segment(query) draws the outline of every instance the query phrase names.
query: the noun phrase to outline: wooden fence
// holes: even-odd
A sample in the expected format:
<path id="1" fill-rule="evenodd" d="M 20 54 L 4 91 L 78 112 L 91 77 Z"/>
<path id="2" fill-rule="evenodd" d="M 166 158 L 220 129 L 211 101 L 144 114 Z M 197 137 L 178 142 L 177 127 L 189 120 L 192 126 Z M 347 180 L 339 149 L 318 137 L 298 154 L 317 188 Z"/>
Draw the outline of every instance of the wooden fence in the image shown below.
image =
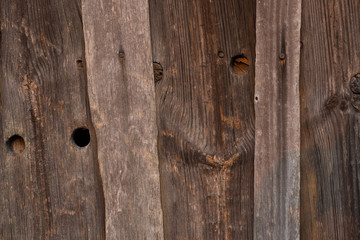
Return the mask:
<path id="1" fill-rule="evenodd" d="M 297 240 L 360 239 L 360 0 L 67 0 L 0 0 L 0 137 L 0 239 L 130 239 L 186 239 Z"/>

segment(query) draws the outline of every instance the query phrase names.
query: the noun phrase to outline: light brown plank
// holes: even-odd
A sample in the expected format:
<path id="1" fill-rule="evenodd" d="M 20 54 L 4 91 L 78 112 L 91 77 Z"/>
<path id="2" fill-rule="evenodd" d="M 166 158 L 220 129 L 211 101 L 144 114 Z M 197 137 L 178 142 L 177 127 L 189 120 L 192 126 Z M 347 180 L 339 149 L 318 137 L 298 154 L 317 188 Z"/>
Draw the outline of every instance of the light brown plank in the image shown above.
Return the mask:
<path id="1" fill-rule="evenodd" d="M 144 0 L 125 0 L 121 1 L 101 0 L 88 0 L 83 2 L 83 16 L 86 45 L 86 54 L 88 78 L 88 88 L 91 112 L 96 134 L 98 155 L 103 182 L 105 199 L 106 221 L 106 233 L 107 239 L 163 239 L 162 220 L 162 214 L 160 202 L 160 188 L 158 162 L 156 145 L 157 139 L 155 98 L 149 23 L 148 2 Z"/>
<path id="2" fill-rule="evenodd" d="M 255 96 L 255 162 L 254 207 L 254 239 L 277 239 L 299 239 L 299 213 L 300 163 L 300 131 L 299 76 L 300 42 L 301 7 L 301 0 L 261 0 L 257 2 L 256 37 Z"/>

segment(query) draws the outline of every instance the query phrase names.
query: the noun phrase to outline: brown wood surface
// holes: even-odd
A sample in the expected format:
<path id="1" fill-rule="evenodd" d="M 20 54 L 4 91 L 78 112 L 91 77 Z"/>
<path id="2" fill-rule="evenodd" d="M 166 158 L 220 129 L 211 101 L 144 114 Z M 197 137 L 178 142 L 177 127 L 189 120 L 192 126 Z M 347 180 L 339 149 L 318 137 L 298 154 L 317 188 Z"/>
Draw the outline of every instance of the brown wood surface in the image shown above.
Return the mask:
<path id="1" fill-rule="evenodd" d="M 0 0 L 1 19 L 1 63 L 0 67 L 1 121 L 1 137 L 3 142 L 0 147 L 0 239 L 103 239 L 105 231 L 104 220 L 104 199 L 97 160 L 96 141 L 91 141 L 90 145 L 80 149 L 71 142 L 72 131 L 79 127 L 89 127 L 93 138 L 86 91 L 86 68 L 77 60 L 84 60 L 84 43 L 82 26 L 80 1 L 68 0 L 59 1 L 55 0 Z M 15 156 L 4 143 L 14 134 L 22 136 L 25 141 L 25 151 Z"/>
<path id="2" fill-rule="evenodd" d="M 305 240 L 312 239 L 321 240 L 325 239 L 334 240 L 351 240 L 360 239 L 360 133 L 359 96 L 355 86 L 351 89 L 351 80 L 353 76 L 360 72 L 360 0 L 331 0 L 326 2 L 319 0 L 303 0 L 301 42 L 302 40 L 300 90 L 301 94 L 301 218 L 301 238 Z"/>
<path id="3" fill-rule="evenodd" d="M 254 115 L 253 100 L 254 94 L 255 28 L 255 1 L 249 0 L 242 1 L 232 0 L 197 0 L 193 1 L 183 0 L 150 0 L 150 8 L 153 54 L 154 60 L 163 66 L 163 78 L 156 83 L 156 98 L 159 133 L 158 147 L 160 164 L 162 205 L 164 213 L 164 239 L 253 239 L 253 189 Z M 230 67 L 231 57 L 241 54 L 245 55 L 249 61 L 249 69 L 244 75 L 237 75 Z"/>
<path id="4" fill-rule="evenodd" d="M 120 1 L 102 0 L 85 0 L 83 4 L 84 31 L 86 42 L 86 56 L 88 71 L 88 87 L 91 113 L 96 131 L 98 156 L 104 188 L 106 216 L 106 239 L 122 240 L 129 239 L 163 239 L 161 203 L 160 198 L 160 184 L 157 151 L 157 141 L 155 95 L 151 49 L 148 3 L 146 0 L 124 0 Z"/>
<path id="5" fill-rule="evenodd" d="M 301 0 L 262 0 L 257 2 L 256 37 L 255 94 L 255 149 L 254 172 L 255 177 L 254 190 L 254 239 L 275 240 L 295 240 L 300 238 L 300 214 L 299 210 L 300 180 L 300 118 L 299 77 L 300 43 Z"/>
<path id="6" fill-rule="evenodd" d="M 360 2 L 356 0 L 148 0 L 25 0 L 0 0 L 0 156 L 0 239 L 149 239 L 288 240 L 355 240 L 360 239 Z M 80 149 L 72 139 L 72 132 L 80 126 L 90 130 L 90 144 Z M 8 142 L 17 139 L 12 147 Z"/>

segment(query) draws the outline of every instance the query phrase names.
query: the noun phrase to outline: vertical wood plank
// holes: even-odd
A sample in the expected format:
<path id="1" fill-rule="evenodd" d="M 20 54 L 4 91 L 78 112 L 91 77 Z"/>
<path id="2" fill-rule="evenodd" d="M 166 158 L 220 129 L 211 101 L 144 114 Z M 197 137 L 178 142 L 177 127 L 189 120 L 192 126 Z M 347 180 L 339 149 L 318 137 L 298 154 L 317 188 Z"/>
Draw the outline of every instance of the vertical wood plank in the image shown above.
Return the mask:
<path id="1" fill-rule="evenodd" d="M 90 107 L 96 133 L 99 160 L 104 188 L 106 216 L 106 233 L 107 239 L 163 239 L 162 220 L 162 214 L 160 200 L 160 186 L 158 162 L 156 143 L 157 139 L 155 96 L 152 62 L 149 21 L 148 0 L 125 0 L 121 1 L 101 0 L 87 0 L 83 2 L 84 30 L 86 42 L 86 55 L 88 75 L 88 88 L 90 100 Z"/>
<path id="2" fill-rule="evenodd" d="M 72 131 L 78 127 L 88 127 L 93 135 L 88 109 L 86 91 L 86 73 L 79 61 L 84 58 L 84 43 L 81 19 L 80 1 L 68 0 L 59 1 L 55 0 L 1 0 L 0 5 L 1 16 L 0 89 L 1 100 L 0 195 L 0 239 L 103 239 L 105 234 L 104 213 L 104 201 L 94 142 L 83 148 L 76 147 L 71 140 Z M 6 143 L 12 135 L 22 136 L 25 142 L 24 152 L 14 153 Z"/>
<path id="3" fill-rule="evenodd" d="M 299 84 L 300 36 L 301 12 L 301 0 L 273 0 L 269 1 L 257 0 L 256 35 L 255 105 L 255 152 L 254 221 L 254 239 L 299 239 L 299 220 L 300 162 L 300 121 Z"/>
<path id="4" fill-rule="evenodd" d="M 311 239 L 322 240 L 326 239 L 351 240 L 360 239 L 360 118 L 360 97 L 359 93 L 360 76 L 356 77 L 360 70 L 360 0 L 331 0 L 326 2 L 318 0 L 303 0 L 301 41 L 302 41 L 300 91 L 301 95 L 301 126 L 302 130 L 301 139 L 301 238 L 305 240 Z"/>
<path id="5" fill-rule="evenodd" d="M 158 76 L 160 80 L 156 84 L 156 98 L 159 133 L 159 151 L 164 219 L 165 239 L 253 239 L 253 191 L 254 117 L 253 99 L 254 95 L 255 27 L 255 1 L 249 0 L 197 0 L 193 1 L 183 0 L 150 0 L 152 42 L 154 61 L 162 66 L 164 74 Z M 235 71 L 230 67 L 232 57 L 243 54 L 247 57 L 249 63 L 235 65 Z M 243 65 L 249 65 L 248 71 L 240 76 L 234 72 L 240 71 Z"/>

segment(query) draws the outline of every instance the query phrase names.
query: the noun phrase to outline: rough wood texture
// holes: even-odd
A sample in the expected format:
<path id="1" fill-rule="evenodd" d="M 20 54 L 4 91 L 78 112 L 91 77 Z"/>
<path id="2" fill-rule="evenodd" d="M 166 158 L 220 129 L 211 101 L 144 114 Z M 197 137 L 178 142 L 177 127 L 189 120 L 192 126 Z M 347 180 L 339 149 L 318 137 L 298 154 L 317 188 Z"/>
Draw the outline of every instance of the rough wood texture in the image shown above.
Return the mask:
<path id="1" fill-rule="evenodd" d="M 0 79 L 1 109 L 0 180 L 0 239 L 103 239 L 105 231 L 104 216 L 104 202 L 100 177 L 96 155 L 96 142 L 92 142 L 87 147 L 80 149 L 71 142 L 72 131 L 77 127 L 86 126 L 91 128 L 86 95 L 86 71 L 76 60 L 84 59 L 84 43 L 81 19 L 80 1 L 68 0 L 59 1 L 55 0 L 0 0 L 1 19 L 1 52 Z M 25 151 L 15 156 L 4 143 L 14 134 L 22 136 L 25 141 Z"/>
<path id="2" fill-rule="evenodd" d="M 88 71 L 88 87 L 90 102 L 90 107 L 97 138 L 98 155 L 104 188 L 106 216 L 106 233 L 107 239 L 163 239 L 162 222 L 162 215 L 160 201 L 160 183 L 156 143 L 157 141 L 155 95 L 150 38 L 148 3 L 146 0 L 124 0 L 120 1 L 102 0 L 85 0 L 83 4 L 84 28 L 86 43 L 86 56 Z"/>
<path id="3" fill-rule="evenodd" d="M 254 118 L 253 99 L 254 95 L 255 1 L 249 0 L 242 1 L 232 0 L 197 0 L 193 1 L 183 0 L 150 0 L 152 39 L 154 60 L 163 66 L 163 79 L 156 83 L 156 94 L 159 134 L 158 148 L 159 152 L 165 239 L 252 239 L 253 231 L 253 172 Z M 250 66 L 248 72 L 243 75 L 237 75 L 230 67 L 231 57 L 242 53 L 248 58 Z"/>
<path id="4" fill-rule="evenodd" d="M 302 41 L 300 88 L 301 96 L 301 207 L 301 238 L 305 240 L 312 239 L 321 240 L 325 239 L 338 240 L 347 239 L 351 240 L 360 239 L 360 134 L 359 95 L 360 77 L 353 87 L 350 86 L 352 77 L 360 72 L 360 0 L 331 0 L 326 2 L 318 0 L 303 0 L 301 41 Z"/>
<path id="5" fill-rule="evenodd" d="M 300 38 L 301 10 L 301 0 L 262 0 L 257 2 L 256 34 L 255 107 L 255 159 L 254 167 L 255 171 L 254 196 L 254 239 L 276 239 L 299 239 L 299 225 L 300 219 L 299 215 L 300 167 L 300 119 L 299 82 Z"/>

